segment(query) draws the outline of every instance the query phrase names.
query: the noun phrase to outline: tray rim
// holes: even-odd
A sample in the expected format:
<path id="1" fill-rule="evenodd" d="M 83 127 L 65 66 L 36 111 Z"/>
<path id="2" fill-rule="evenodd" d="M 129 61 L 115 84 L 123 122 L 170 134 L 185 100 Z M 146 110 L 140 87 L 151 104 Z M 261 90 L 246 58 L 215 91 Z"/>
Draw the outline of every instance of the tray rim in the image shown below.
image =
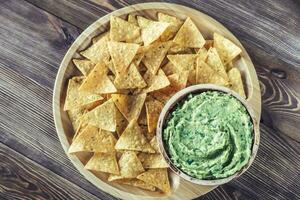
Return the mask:
<path id="1" fill-rule="evenodd" d="M 62 92 L 64 88 L 62 82 L 69 63 L 78 49 L 82 43 L 83 39 L 88 38 L 91 33 L 104 24 L 108 22 L 111 15 L 119 16 L 133 12 L 147 10 L 147 9 L 156 10 L 168 10 L 175 9 L 180 10 L 182 9 L 187 11 L 196 12 L 206 17 L 219 25 L 236 39 L 242 48 L 244 55 L 248 59 L 243 61 L 245 61 L 249 71 L 251 80 L 252 86 L 258 88 L 257 94 L 256 98 L 253 98 L 253 91 L 250 91 L 252 95 L 247 100 L 250 105 L 254 104 L 258 105 L 254 109 L 257 115 L 258 122 L 260 120 L 261 108 L 261 98 L 260 89 L 256 72 L 253 64 L 247 52 L 242 45 L 239 40 L 235 37 L 233 33 L 220 23 L 208 15 L 198 10 L 178 4 L 170 3 L 155 3 L 140 3 L 121 8 L 105 15 L 94 22 L 80 34 L 67 51 L 59 67 L 56 78 L 53 90 L 53 113 L 56 130 L 58 136 L 61 144 L 67 156 L 78 171 L 90 182 L 101 190 L 110 194 L 118 198 L 127 199 L 166 199 L 164 198 L 171 199 L 176 198 L 176 191 L 169 196 L 147 196 L 134 194 L 124 191 L 122 191 L 108 184 L 95 176 L 94 174 L 87 170 L 83 169 L 84 166 L 76 155 L 68 154 L 68 147 L 70 146 L 62 124 L 61 108 L 60 101 Z M 198 194 L 192 198 L 198 197 L 212 190 L 218 186 L 209 186 L 204 193 Z M 179 181 L 183 183 L 187 181 L 183 180 Z M 81 44 L 77 42 L 80 41 Z"/>

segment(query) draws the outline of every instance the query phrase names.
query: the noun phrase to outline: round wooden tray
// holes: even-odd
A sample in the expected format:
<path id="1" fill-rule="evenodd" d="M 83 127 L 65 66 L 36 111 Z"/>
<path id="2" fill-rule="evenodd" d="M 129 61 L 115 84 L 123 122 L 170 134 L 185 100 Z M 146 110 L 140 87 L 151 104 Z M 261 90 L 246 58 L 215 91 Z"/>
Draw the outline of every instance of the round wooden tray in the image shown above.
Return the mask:
<path id="1" fill-rule="evenodd" d="M 116 197 L 124 199 L 160 199 L 164 198 L 173 199 L 191 199 L 196 198 L 214 189 L 217 186 L 202 186 L 188 182 L 171 172 L 170 179 L 172 192 L 169 196 L 156 192 L 150 192 L 143 190 L 106 181 L 102 174 L 96 174 L 84 169 L 84 165 L 92 154 L 84 153 L 75 155 L 71 155 L 67 153 L 74 133 L 69 119 L 67 114 L 63 109 L 67 86 L 68 79 L 78 73 L 72 62 L 72 58 L 80 58 L 78 52 L 89 46 L 93 37 L 107 31 L 109 24 L 110 15 L 125 17 L 130 13 L 135 13 L 149 18 L 156 19 L 157 12 L 163 12 L 175 16 L 184 20 L 186 17 L 190 17 L 195 23 L 205 38 L 212 38 L 213 32 L 217 32 L 228 38 L 240 47 L 242 50 L 241 58 L 236 63 L 242 74 L 248 102 L 255 112 L 256 118 L 259 122 L 261 111 L 261 101 L 260 90 L 256 72 L 249 56 L 246 51 L 238 40 L 231 32 L 218 22 L 205 14 L 193 9 L 179 5 L 167 3 L 144 3 L 130 6 L 117 10 L 101 18 L 88 27 L 75 41 L 66 54 L 60 66 L 56 79 L 53 98 L 53 110 L 56 129 L 61 143 L 67 155 L 75 166 L 85 178 L 102 190 Z M 258 146 L 259 136 L 256 145 Z"/>

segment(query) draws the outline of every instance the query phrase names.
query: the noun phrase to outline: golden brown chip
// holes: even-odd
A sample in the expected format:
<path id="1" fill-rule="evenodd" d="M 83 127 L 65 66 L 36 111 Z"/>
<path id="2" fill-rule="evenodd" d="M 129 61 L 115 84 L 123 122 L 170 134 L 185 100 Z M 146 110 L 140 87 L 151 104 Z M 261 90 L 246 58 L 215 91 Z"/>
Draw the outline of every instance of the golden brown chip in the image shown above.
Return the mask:
<path id="1" fill-rule="evenodd" d="M 241 53 L 242 51 L 240 48 L 231 41 L 228 39 L 217 33 L 214 33 L 214 39 L 213 44 L 217 51 L 224 65 L 225 65 Z"/>
<path id="2" fill-rule="evenodd" d="M 107 41 L 109 41 L 109 35 L 107 34 L 96 42 L 97 43 L 92 44 L 89 48 L 85 50 L 80 52 L 81 55 L 87 58 L 93 62 L 94 63 L 102 62 L 103 63 L 107 64 L 109 61 L 110 56 L 109 53 L 107 46 Z"/>
<path id="3" fill-rule="evenodd" d="M 109 52 L 111 56 L 114 65 L 114 69 L 116 73 L 117 74 L 122 74 L 129 66 L 131 62 L 135 56 L 139 48 L 139 45 L 137 44 L 130 43 L 116 42 L 110 41 L 109 43 L 108 41 L 108 46 Z"/>
<path id="4" fill-rule="evenodd" d="M 110 21 L 110 39 L 113 41 L 118 41 L 116 42 L 132 40 L 139 37 L 140 35 L 140 29 L 139 27 L 120 18 L 119 17 L 111 16 Z"/>
<path id="5" fill-rule="evenodd" d="M 157 142 L 157 139 L 155 135 L 151 140 L 150 143 L 151 147 L 155 150 L 156 153 L 160 153 L 159 146 Z"/>
<path id="6" fill-rule="evenodd" d="M 163 168 L 164 169 L 150 169 L 143 173 L 138 176 L 137 178 L 145 182 L 158 188 L 162 191 L 168 194 L 169 193 L 171 192 L 167 169 Z"/>
<path id="7" fill-rule="evenodd" d="M 222 62 L 216 49 L 217 48 L 211 48 L 208 50 L 206 63 L 215 71 L 225 79 L 228 80 L 228 77 L 224 66 Z"/>
<path id="8" fill-rule="evenodd" d="M 145 182 L 135 178 L 131 178 L 133 179 L 121 179 L 114 181 L 121 184 L 129 185 L 141 188 L 142 189 L 148 190 L 151 191 L 155 191 L 155 187 L 149 184 L 145 183 Z"/>
<path id="9" fill-rule="evenodd" d="M 116 131 L 116 110 L 115 105 L 112 99 L 111 99 L 85 114 L 84 121 L 89 124 L 105 130 L 113 132 Z"/>
<path id="10" fill-rule="evenodd" d="M 152 45 L 152 48 L 146 52 L 142 60 L 142 61 L 147 68 L 152 74 L 156 74 L 160 66 L 172 43 L 173 42 L 169 41 L 167 42 L 158 42 Z"/>
<path id="11" fill-rule="evenodd" d="M 83 81 L 84 77 L 77 77 L 79 76 L 69 79 L 69 80 L 66 98 L 64 108 L 64 110 L 69 110 L 73 109 L 90 104 L 97 101 L 102 100 L 103 98 L 101 95 L 97 94 L 93 94 L 88 92 L 80 91 L 79 92 L 79 88 Z"/>
<path id="12" fill-rule="evenodd" d="M 83 107 L 79 107 L 81 108 L 72 109 L 67 111 L 69 118 L 72 124 L 73 130 L 76 131 L 79 127 L 80 126 L 81 120 L 80 120 L 82 116 L 86 113 L 86 109 Z"/>
<path id="13" fill-rule="evenodd" d="M 135 15 L 131 14 L 128 15 L 128 21 L 127 19 L 128 22 L 133 24 L 137 26 L 138 26 L 138 23 Z"/>
<path id="14" fill-rule="evenodd" d="M 169 26 L 169 23 L 163 22 L 159 22 L 146 19 L 142 17 L 138 16 L 138 18 L 137 18 L 139 26 L 142 28 L 141 32 L 141 36 L 145 46 L 146 46 L 152 43 L 158 39 L 160 38 L 160 37 L 166 30 Z"/>
<path id="15" fill-rule="evenodd" d="M 118 109 L 116 109 L 116 130 L 118 137 L 120 137 L 122 133 L 123 133 L 126 128 L 128 124 L 127 120 L 126 119 Z"/>
<path id="16" fill-rule="evenodd" d="M 173 40 L 174 42 L 183 47 L 197 48 L 201 48 L 205 44 L 205 40 L 197 27 L 190 18 L 187 18 L 184 23 L 179 30 Z"/>
<path id="17" fill-rule="evenodd" d="M 84 152 L 101 152 L 106 153 L 113 152 L 115 151 L 114 147 L 116 143 L 116 140 L 112 133 L 108 131 L 102 130 L 94 126 L 90 125 L 88 125 L 74 140 L 71 145 L 68 151 L 69 153 Z"/>
<path id="18" fill-rule="evenodd" d="M 99 171 L 114 174 L 119 174 L 119 169 L 115 153 L 94 153 L 94 155 L 92 157 L 85 166 L 84 168 L 88 170 Z"/>
<path id="19" fill-rule="evenodd" d="M 203 47 L 201 48 L 197 51 L 197 53 L 199 56 L 198 60 L 199 59 L 203 61 L 205 61 L 207 57 L 207 54 L 208 52 L 206 48 Z"/>
<path id="20" fill-rule="evenodd" d="M 244 89 L 242 80 L 240 71 L 236 68 L 232 68 L 228 73 L 228 75 L 230 83 L 230 88 L 236 92 L 241 96 L 246 99 L 246 97 Z"/>
<path id="21" fill-rule="evenodd" d="M 86 59 L 73 59 L 73 62 L 74 64 L 84 76 L 87 76 L 94 67 L 95 65 L 96 64 L 91 61 Z"/>
<path id="22" fill-rule="evenodd" d="M 156 130 L 158 119 L 161 111 L 164 105 L 160 102 L 154 99 L 146 101 L 145 105 L 146 107 L 147 120 L 148 128 L 148 132 L 152 132 Z"/>
<path id="23" fill-rule="evenodd" d="M 127 151 L 125 152 L 124 152 L 118 162 L 120 169 L 120 175 L 113 175 L 111 174 L 108 179 L 108 181 L 112 181 L 120 179 L 129 178 L 135 178 L 141 173 L 145 171 L 140 161 L 136 155 L 136 153 L 131 151 Z"/>
<path id="24" fill-rule="evenodd" d="M 170 83 L 167 77 L 161 69 L 159 69 L 157 75 L 153 75 L 152 73 L 148 71 L 144 74 L 144 78 L 147 84 L 147 87 L 141 90 L 141 93 L 147 93 L 161 89 L 166 87 L 171 84 Z"/>
<path id="25" fill-rule="evenodd" d="M 154 151 L 143 134 L 142 131 L 137 122 L 137 120 L 132 120 L 127 127 L 118 140 L 115 146 L 115 149 L 118 150 L 125 150 L 140 151 L 150 153 L 154 153 Z"/>
<path id="26" fill-rule="evenodd" d="M 169 26 L 165 32 L 162 36 L 161 39 L 164 41 L 166 41 L 173 38 L 183 23 L 182 21 L 177 18 L 173 16 L 162 13 L 158 13 L 158 21 L 163 22 L 169 23 Z"/>
<path id="27" fill-rule="evenodd" d="M 163 71 L 167 76 L 173 74 L 178 73 L 177 67 L 172 64 L 172 62 L 169 62 L 163 66 L 162 69 Z"/>
<path id="28" fill-rule="evenodd" d="M 128 89 L 143 88 L 147 86 L 147 85 L 143 78 L 140 74 L 134 63 L 131 63 L 129 67 L 124 73 L 120 74 L 117 75 L 115 81 L 114 79 L 114 83 L 118 90 L 119 89 Z"/>
<path id="29" fill-rule="evenodd" d="M 104 94 L 117 92 L 117 90 L 114 85 L 111 81 L 107 75 L 108 70 L 106 66 L 102 63 L 98 63 L 94 68 L 89 74 L 86 78 L 82 84 L 79 88 L 79 91 L 83 91 L 93 93 Z"/>
<path id="30" fill-rule="evenodd" d="M 228 85 L 228 81 L 225 79 L 215 71 L 208 65 L 201 60 L 199 60 L 196 71 L 196 80 L 198 84 L 209 83 L 223 86 L 227 86 Z"/>
<path id="31" fill-rule="evenodd" d="M 102 38 L 105 37 L 109 38 L 107 39 L 110 40 L 109 33 L 109 31 L 108 31 L 106 32 L 105 32 L 92 38 L 92 44 L 94 44 Z"/>
<path id="32" fill-rule="evenodd" d="M 115 104 L 119 110 L 128 121 L 132 121 L 134 119 L 138 119 L 146 98 L 146 94 L 134 95 L 114 94 L 113 93 L 112 98 Z"/>
<path id="33" fill-rule="evenodd" d="M 140 153 L 139 152 L 138 157 L 142 164 L 145 169 L 156 168 L 168 168 L 168 165 L 161 154 L 152 154 L 144 153 Z"/>

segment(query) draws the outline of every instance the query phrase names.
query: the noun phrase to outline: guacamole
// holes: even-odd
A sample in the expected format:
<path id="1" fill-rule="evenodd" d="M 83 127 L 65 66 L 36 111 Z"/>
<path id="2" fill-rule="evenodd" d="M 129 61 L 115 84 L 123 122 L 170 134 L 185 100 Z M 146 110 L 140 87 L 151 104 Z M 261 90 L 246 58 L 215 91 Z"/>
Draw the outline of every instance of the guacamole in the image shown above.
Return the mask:
<path id="1" fill-rule="evenodd" d="M 250 158 L 253 140 L 253 126 L 252 121 L 245 107 L 234 97 L 228 94 L 215 91 L 209 91 L 198 94 L 191 94 L 183 101 L 177 105 L 171 113 L 163 131 L 163 140 L 167 151 L 174 165 L 190 176 L 204 180 L 218 179 L 227 177 L 232 175 L 239 171 L 242 167 L 246 165 Z"/>

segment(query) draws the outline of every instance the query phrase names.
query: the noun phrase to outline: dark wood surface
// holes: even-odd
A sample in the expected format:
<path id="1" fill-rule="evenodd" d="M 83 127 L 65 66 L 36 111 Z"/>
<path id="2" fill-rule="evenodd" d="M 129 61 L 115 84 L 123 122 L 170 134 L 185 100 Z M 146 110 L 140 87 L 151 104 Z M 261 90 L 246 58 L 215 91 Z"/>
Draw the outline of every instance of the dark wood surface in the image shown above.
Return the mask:
<path id="1" fill-rule="evenodd" d="M 113 197 L 100 190 L 84 179 L 72 165 L 63 151 L 55 130 L 52 114 L 52 92 L 57 71 L 62 58 L 71 44 L 82 31 L 94 21 L 100 17 L 123 6 L 146 1 L 89 0 L 1 0 L 0 5 L 0 199 L 114 199 Z M 199 199 L 300 199 L 300 15 L 300 1 L 294 0 L 263 0 L 259 1 L 243 0 L 212 0 L 208 1 L 194 0 L 177 0 L 176 2 L 196 9 L 208 14 L 222 23 L 232 31 L 241 41 L 249 53 L 255 65 L 260 81 L 263 101 L 261 127 L 261 143 L 257 157 L 252 167 L 240 178 L 218 188 Z"/>

